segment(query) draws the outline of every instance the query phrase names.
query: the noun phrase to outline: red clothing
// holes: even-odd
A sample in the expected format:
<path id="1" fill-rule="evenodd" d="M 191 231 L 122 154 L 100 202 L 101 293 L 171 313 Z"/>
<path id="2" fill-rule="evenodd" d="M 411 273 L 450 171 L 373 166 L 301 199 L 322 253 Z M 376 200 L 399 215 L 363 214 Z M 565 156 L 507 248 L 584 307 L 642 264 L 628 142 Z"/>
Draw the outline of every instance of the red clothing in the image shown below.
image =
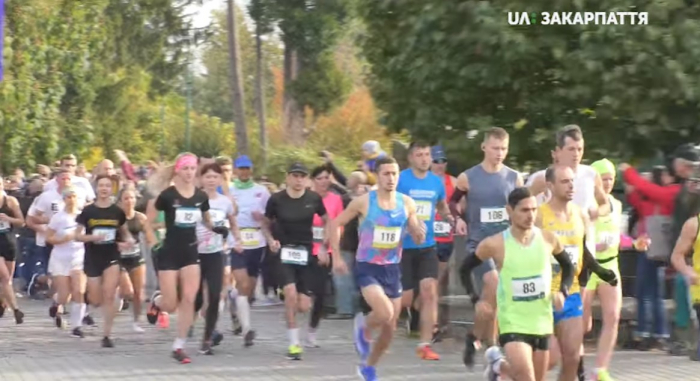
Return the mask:
<path id="1" fill-rule="evenodd" d="M 327 212 L 328 219 L 332 220 L 338 217 L 343 212 L 343 204 L 341 196 L 329 191 L 328 191 L 322 200 Z M 317 215 L 314 215 L 313 223 L 314 235 L 314 240 L 312 249 L 315 256 L 318 255 L 319 251 L 323 245 L 323 239 L 325 226 L 321 217 Z M 330 253 L 332 249 L 327 248 L 328 252 Z"/>
<path id="2" fill-rule="evenodd" d="M 447 173 L 444 175 L 444 179 L 446 194 L 446 202 L 449 202 L 455 189 L 455 187 L 452 181 L 452 177 Z M 443 243 L 449 243 L 453 242 L 453 232 L 451 229 L 449 235 L 445 237 L 439 237 L 436 233 L 435 238 L 436 242 Z M 435 221 L 442 221 L 440 214 L 436 212 Z"/>
<path id="3" fill-rule="evenodd" d="M 673 212 L 675 200 L 681 189 L 681 184 L 673 184 L 665 186 L 661 186 L 653 183 L 645 179 L 633 168 L 629 168 L 623 174 L 623 178 L 626 183 L 634 187 L 634 192 L 627 195 L 627 202 L 639 213 L 640 219 L 640 234 L 645 233 L 644 221 L 647 217 L 657 214 L 670 216 Z"/>

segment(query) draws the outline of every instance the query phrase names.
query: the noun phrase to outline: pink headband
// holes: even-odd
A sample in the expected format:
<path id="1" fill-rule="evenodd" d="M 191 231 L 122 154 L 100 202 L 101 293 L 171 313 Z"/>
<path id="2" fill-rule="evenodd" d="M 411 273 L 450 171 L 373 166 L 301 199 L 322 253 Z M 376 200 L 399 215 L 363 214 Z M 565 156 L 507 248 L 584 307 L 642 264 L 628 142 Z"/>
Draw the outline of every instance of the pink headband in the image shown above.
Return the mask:
<path id="1" fill-rule="evenodd" d="M 197 166 L 197 157 L 193 155 L 189 154 L 181 156 L 176 162 L 175 165 L 175 171 L 179 171 L 181 169 L 186 166 Z"/>

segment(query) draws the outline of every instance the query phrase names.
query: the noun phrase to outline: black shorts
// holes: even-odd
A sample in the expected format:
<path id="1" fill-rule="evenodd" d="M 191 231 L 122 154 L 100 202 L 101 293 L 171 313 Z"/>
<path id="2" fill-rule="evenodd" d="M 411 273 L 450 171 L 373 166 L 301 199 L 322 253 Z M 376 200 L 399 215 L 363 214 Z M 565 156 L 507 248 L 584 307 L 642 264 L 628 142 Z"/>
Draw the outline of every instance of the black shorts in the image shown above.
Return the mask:
<path id="1" fill-rule="evenodd" d="M 17 252 L 17 245 L 11 242 L 5 242 L 1 244 L 0 245 L 0 257 L 4 259 L 5 261 L 9 262 L 13 262 L 16 260 Z"/>
<path id="2" fill-rule="evenodd" d="M 158 251 L 157 268 L 158 271 L 176 271 L 188 266 L 199 264 L 199 255 L 197 245 L 193 245 L 176 246 L 172 245 L 165 245 Z"/>
<path id="3" fill-rule="evenodd" d="M 404 249 L 402 254 L 401 263 L 401 276 L 403 291 L 409 291 L 418 288 L 420 281 L 427 278 L 438 279 L 438 260 L 437 251 L 435 246 L 417 249 Z"/>
<path id="4" fill-rule="evenodd" d="M 454 246 L 453 242 L 438 242 L 436 246 L 437 248 L 437 254 L 439 262 L 444 263 L 448 262 L 453 252 Z"/>
<path id="5" fill-rule="evenodd" d="M 330 269 L 326 266 L 319 265 L 317 256 L 309 254 L 309 259 L 307 265 L 305 266 L 282 263 L 277 253 L 276 266 L 277 267 L 276 276 L 278 283 L 281 288 L 292 284 L 296 285 L 297 292 L 309 296 L 319 293 L 324 292 L 324 287 L 328 278 L 328 274 Z M 311 253 L 311 248 L 309 247 L 309 253 Z"/>
<path id="6" fill-rule="evenodd" d="M 140 255 L 129 257 L 121 257 L 120 262 L 121 266 L 124 271 L 130 272 L 146 263 L 144 258 Z"/>
<path id="7" fill-rule="evenodd" d="M 547 351 L 549 348 L 549 341 L 550 335 L 537 335 L 514 333 L 504 333 L 499 335 L 499 344 L 503 349 L 509 342 L 522 342 L 527 344 L 531 346 L 534 351 Z"/>
<path id="8" fill-rule="evenodd" d="M 101 277 L 105 271 L 112 266 L 119 265 L 120 263 L 120 258 L 106 256 L 101 256 L 98 254 L 87 254 L 86 252 L 84 263 L 84 272 L 88 278 L 92 278 Z"/>
<path id="9" fill-rule="evenodd" d="M 265 247 L 254 249 L 247 249 L 240 253 L 232 250 L 229 257 L 231 266 L 233 270 L 237 270 L 246 269 L 248 276 L 257 278 L 260 272 L 261 266 L 265 253 Z"/>

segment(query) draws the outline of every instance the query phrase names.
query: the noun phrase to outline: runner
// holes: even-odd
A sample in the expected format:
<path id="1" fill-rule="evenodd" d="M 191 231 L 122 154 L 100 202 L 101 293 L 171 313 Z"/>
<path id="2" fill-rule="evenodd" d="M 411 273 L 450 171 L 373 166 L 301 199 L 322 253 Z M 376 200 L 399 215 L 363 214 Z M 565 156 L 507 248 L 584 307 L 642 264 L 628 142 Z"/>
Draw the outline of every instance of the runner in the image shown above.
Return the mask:
<path id="1" fill-rule="evenodd" d="M 139 324 L 141 316 L 141 310 L 144 297 L 144 293 L 146 278 L 146 262 L 142 252 L 142 248 L 140 237 L 142 233 L 149 247 L 155 245 L 157 240 L 152 230 L 148 225 L 147 217 L 142 213 L 135 211 L 136 199 L 136 191 L 131 187 L 123 188 L 119 197 L 120 205 L 126 216 L 126 224 L 131 236 L 135 242 L 132 248 L 121 251 L 121 255 L 120 262 L 122 270 L 122 280 L 126 277 L 127 282 L 122 281 L 120 286 L 122 297 L 125 297 L 133 302 L 133 322 L 132 327 L 135 332 L 140 333 L 145 332 Z"/>
<path id="2" fill-rule="evenodd" d="M 191 360 L 184 351 L 188 333 L 194 318 L 194 302 L 200 286 L 200 271 L 197 244 L 196 225 L 201 219 L 208 229 L 226 237 L 229 230 L 223 226 L 213 227 L 208 211 L 210 207 L 207 194 L 195 187 L 195 179 L 197 168 L 197 157 L 189 152 L 178 156 L 174 166 L 164 170 L 166 178 L 172 178 L 174 185 L 167 188 L 160 194 L 147 214 L 150 222 L 155 222 L 158 217 L 158 211 L 163 211 L 165 216 L 166 235 L 163 244 L 156 257 L 160 290 L 155 292 L 151 298 L 151 307 L 147 314 L 150 323 L 155 324 L 162 310 L 168 313 L 178 310 L 177 335 L 173 345 L 172 357 L 182 364 L 189 364 Z"/>
<path id="3" fill-rule="evenodd" d="M 435 237 L 437 244 L 437 253 L 439 262 L 438 271 L 438 298 L 447 289 L 448 279 L 447 273 L 448 263 L 454 250 L 453 237 L 453 231 L 450 225 L 443 220 L 436 212 L 434 225 Z M 444 183 L 446 192 L 446 200 L 450 200 L 454 191 L 457 179 L 447 173 L 447 158 L 442 146 L 433 146 L 431 154 L 433 161 L 431 168 L 432 173 L 436 175 L 442 179 Z M 442 330 L 436 330 L 433 340 L 435 342 L 440 340 L 439 334 Z M 447 311 L 442 311 L 438 316 L 443 320 L 447 318 Z M 446 324 L 444 320 L 439 326 Z"/>
<path id="4" fill-rule="evenodd" d="M 62 191 L 65 207 L 51 218 L 47 228 L 46 241 L 53 246 L 49 262 L 49 272 L 52 277 L 52 285 L 57 295 L 56 300 L 57 305 L 65 305 L 71 299 L 71 335 L 78 338 L 84 338 L 81 326 L 86 310 L 86 306 L 83 296 L 86 290 L 86 278 L 83 272 L 84 268 L 85 246 L 82 242 L 77 241 L 77 225 L 76 219 L 79 213 L 77 196 L 75 188 L 69 187 Z M 54 313 L 57 328 L 64 328 L 64 323 L 60 314 Z"/>
<path id="5" fill-rule="evenodd" d="M 225 238 L 209 229 L 199 221 L 197 227 L 197 233 L 199 260 L 201 275 L 201 282 L 195 303 L 195 312 L 199 311 L 203 307 L 205 287 L 207 292 L 207 306 L 205 316 L 205 330 L 200 350 L 200 354 L 213 355 L 212 347 L 219 345 L 224 336 L 215 331 L 219 310 L 218 302 L 223 284 L 224 254 Z M 237 255 L 242 252 L 241 239 L 235 219 L 235 209 L 231 200 L 217 192 L 217 188 L 222 182 L 224 173 L 218 164 L 212 163 L 201 167 L 201 181 L 204 192 L 208 195 L 209 213 L 212 224 L 216 227 L 230 229 L 236 243 L 233 249 Z"/>
<path id="6" fill-rule="evenodd" d="M 76 176 L 75 174 L 77 167 L 77 158 L 72 154 L 61 157 L 60 162 L 60 167 L 61 171 L 58 173 L 65 172 L 69 174 L 71 180 L 71 184 L 80 191 L 79 197 L 85 197 L 87 202 L 92 202 L 96 196 L 93 188 L 89 180 L 83 177 Z M 57 176 L 47 182 L 44 186 L 44 192 L 51 190 L 55 190 L 59 188 L 58 180 Z M 59 191 L 59 197 L 61 197 L 60 190 Z"/>
<path id="7" fill-rule="evenodd" d="M 583 267 L 584 263 L 602 279 L 614 286 L 618 285 L 616 272 L 601 267 L 590 252 L 586 240 L 587 232 L 590 232 L 588 238 L 593 239 L 592 225 L 587 214 L 573 202 L 574 195 L 575 177 L 573 170 L 567 166 L 556 166 L 546 170 L 545 176 L 551 196 L 550 200 L 540 206 L 535 225 L 556 235 L 563 245 L 574 267 L 575 278 L 570 289 L 571 294 L 567 296 L 562 310 L 554 313 L 555 336 L 550 351 L 550 368 L 557 364 L 560 358 L 562 363 L 559 380 L 574 380 L 581 372 L 581 356 L 584 332 L 583 321 L 583 308 L 578 277 Z M 552 291 L 558 290 L 561 281 L 557 264 L 553 264 L 553 272 Z"/>
<path id="8" fill-rule="evenodd" d="M 506 209 L 512 224 L 507 230 L 482 240 L 476 248 L 475 254 L 467 257 L 463 269 L 468 274 L 487 260 L 493 260 L 498 268 L 500 280 L 497 295 L 499 342 L 506 352 L 504 360 L 498 347 L 492 346 L 486 352 L 487 367 L 486 374 L 488 380 L 495 381 L 504 376 L 517 380 L 531 380 L 542 381 L 546 378 L 549 342 L 553 329 L 553 308 L 560 312 L 574 279 L 574 267 L 564 247 L 553 233 L 534 227 L 537 211 L 537 200 L 527 188 L 519 187 L 508 194 Z M 552 279 L 552 254 L 561 269 L 561 282 L 554 287 Z M 471 276 L 463 276 L 467 289 L 474 289 Z M 486 303 L 478 313 L 489 307 Z"/>
<path id="9" fill-rule="evenodd" d="M 319 277 L 323 276 L 320 267 L 329 264 L 328 252 L 322 251 L 317 256 L 311 255 L 313 239 L 312 228 L 314 215 L 320 216 L 325 224 L 329 224 L 325 207 L 321 198 L 318 194 L 305 188 L 309 173 L 304 164 L 294 163 L 287 169 L 286 189 L 272 195 L 267 204 L 265 214 L 268 223 L 263 230 L 272 252 L 279 252 L 278 273 L 278 281 L 284 292 L 285 314 L 290 342 L 287 357 L 293 360 L 300 360 L 303 352 L 300 342 L 296 316 L 297 312 L 306 313 L 311 305 L 311 296 L 326 290 L 319 290 Z M 270 234 L 269 222 L 275 222 L 274 237 Z"/>
<path id="10" fill-rule="evenodd" d="M 18 228 L 24 226 L 24 218 L 21 211 L 18 200 L 14 197 L 7 194 L 4 190 L 4 181 L 0 181 L 0 195 L 2 199 L 0 202 L 0 287 L 2 291 L 0 301 L 0 318 L 4 315 L 5 310 L 7 305 L 12 308 L 16 324 L 23 324 L 23 314 L 18 305 L 16 300 L 15 293 L 12 283 L 15 267 L 15 261 L 17 254 L 17 241 L 14 227 Z"/>
<path id="11" fill-rule="evenodd" d="M 359 228 L 359 243 L 354 271 L 356 281 L 365 300 L 371 309 L 369 315 L 357 314 L 355 320 L 354 337 L 356 349 L 360 358 L 358 372 L 364 381 L 377 380 L 376 367 L 380 359 L 391 343 L 401 306 L 402 281 L 401 276 L 402 237 L 406 230 L 413 236 L 413 242 L 420 244 L 426 237 L 426 227 L 417 214 L 416 205 L 412 198 L 396 191 L 399 175 L 399 166 L 393 158 L 383 157 L 376 160 L 378 189 L 357 197 L 349 205 L 330 225 L 329 232 L 334 271 L 339 274 L 348 274 L 347 265 L 340 253 L 340 229 L 358 216 L 361 220 Z M 379 331 L 376 342 L 371 347 L 369 340 L 373 331 Z"/>
<path id="12" fill-rule="evenodd" d="M 230 256 L 230 261 L 237 292 L 231 303 L 235 304 L 236 316 L 241 325 L 241 330 L 244 335 L 244 345 L 248 347 L 253 345 L 255 333 L 251 328 L 250 308 L 249 299 L 254 295 L 257 279 L 260 274 L 262 262 L 264 258 L 267 242 L 261 231 L 262 222 L 264 219 L 265 207 L 270 197 L 269 191 L 263 186 L 254 182 L 252 176 L 253 162 L 246 156 L 240 156 L 234 162 L 236 178 L 230 188 L 230 193 L 236 201 L 238 212 L 236 220 L 241 236 L 241 243 L 244 249 L 242 253 L 231 251 Z"/>
<path id="13" fill-rule="evenodd" d="M 593 273 L 585 286 L 587 291 L 584 296 L 584 323 L 589 331 L 590 329 L 591 310 L 594 297 L 598 294 L 602 311 L 602 328 L 597 346 L 596 367 L 593 373 L 593 379 L 600 381 L 612 381 L 608 369 L 617 340 L 618 327 L 622 302 L 622 291 L 620 285 L 612 286 L 601 280 L 597 275 Z M 621 231 L 620 224 L 622 217 L 622 203 L 610 195 L 615 182 L 616 168 L 609 160 L 605 159 L 593 162 L 591 166 L 601 176 L 603 189 L 608 195 L 611 208 L 611 214 L 599 218 L 595 221 L 596 247 L 596 259 L 604 268 L 614 271 L 618 280 L 620 276 L 618 258 Z"/>
<path id="14" fill-rule="evenodd" d="M 327 165 L 323 165 L 312 169 L 311 176 L 313 183 L 312 190 L 321 196 L 327 215 L 327 219 L 331 220 L 336 218 L 343 210 L 343 202 L 341 196 L 330 191 L 331 179 L 330 181 L 331 172 Z M 314 299 L 306 337 L 304 341 L 305 346 L 311 348 L 319 348 L 316 338 L 316 334 L 325 306 L 325 299 L 327 286 L 330 279 L 330 270 L 326 265 L 319 267 L 318 292 L 314 292 Z M 313 255 L 318 256 L 321 251 L 325 251 L 327 255 L 331 255 L 329 250 L 331 249 L 326 240 L 327 234 L 325 230 L 325 226 L 324 219 L 315 214 L 312 227 L 313 237 Z"/>
<path id="15" fill-rule="evenodd" d="M 405 250 L 401 259 L 402 288 L 403 286 L 402 306 L 409 309 L 415 306 L 415 310 L 410 311 L 410 319 L 420 313 L 420 339 L 416 353 L 423 360 L 439 360 L 440 356 L 432 350 L 431 344 L 437 321 L 437 297 L 438 259 L 433 227 L 435 210 L 454 227 L 454 218 L 450 213 L 445 198 L 445 187 L 441 179 L 429 171 L 432 162 L 430 145 L 422 142 L 413 142 L 409 148 L 409 157 L 410 167 L 400 173 L 397 191 L 410 196 L 416 203 L 416 212 L 419 218 L 427 224 L 427 228 L 425 241 L 420 244 L 415 243 L 410 235 L 404 237 L 403 247 Z"/>
<path id="16" fill-rule="evenodd" d="M 519 173 L 503 164 L 508 152 L 509 142 L 509 135 L 503 128 L 493 127 L 485 132 L 484 139 L 481 147 L 485 157 L 482 162 L 459 175 L 454 192 L 450 200 L 450 208 L 453 216 L 462 216 L 459 206 L 461 198 L 466 197 L 466 207 L 462 217 L 458 217 L 455 232 L 459 234 L 467 234 L 467 257 L 473 256 L 479 243 L 485 238 L 505 230 L 509 225 L 506 207 L 509 194 L 517 187 L 522 186 L 523 181 Z M 468 290 L 476 304 L 476 309 L 480 311 L 475 317 L 474 330 L 467 335 L 463 359 L 466 366 L 470 368 L 474 366 L 474 357 L 480 345 L 480 339 L 489 347 L 495 344 L 497 336 L 496 321 L 496 293 L 498 282 L 498 275 L 494 261 L 487 258 L 473 273 L 479 291 Z M 460 273 L 462 278 L 473 276 L 462 267 Z M 463 284 L 473 284 L 463 279 Z"/>

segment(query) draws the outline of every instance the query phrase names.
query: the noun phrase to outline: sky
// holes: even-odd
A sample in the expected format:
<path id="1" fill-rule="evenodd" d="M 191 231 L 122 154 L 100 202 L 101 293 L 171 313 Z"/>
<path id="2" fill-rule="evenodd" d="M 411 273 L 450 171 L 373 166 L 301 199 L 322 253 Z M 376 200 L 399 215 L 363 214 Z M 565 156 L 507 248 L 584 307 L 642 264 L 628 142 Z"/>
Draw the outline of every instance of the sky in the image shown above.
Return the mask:
<path id="1" fill-rule="evenodd" d="M 203 27 L 207 25 L 211 22 L 211 13 L 213 10 L 222 9 L 226 6 L 226 0 L 205 0 L 203 6 L 191 6 L 190 10 L 194 15 L 194 27 Z M 245 10 L 250 0 L 235 0 L 235 3 L 241 8 Z"/>

